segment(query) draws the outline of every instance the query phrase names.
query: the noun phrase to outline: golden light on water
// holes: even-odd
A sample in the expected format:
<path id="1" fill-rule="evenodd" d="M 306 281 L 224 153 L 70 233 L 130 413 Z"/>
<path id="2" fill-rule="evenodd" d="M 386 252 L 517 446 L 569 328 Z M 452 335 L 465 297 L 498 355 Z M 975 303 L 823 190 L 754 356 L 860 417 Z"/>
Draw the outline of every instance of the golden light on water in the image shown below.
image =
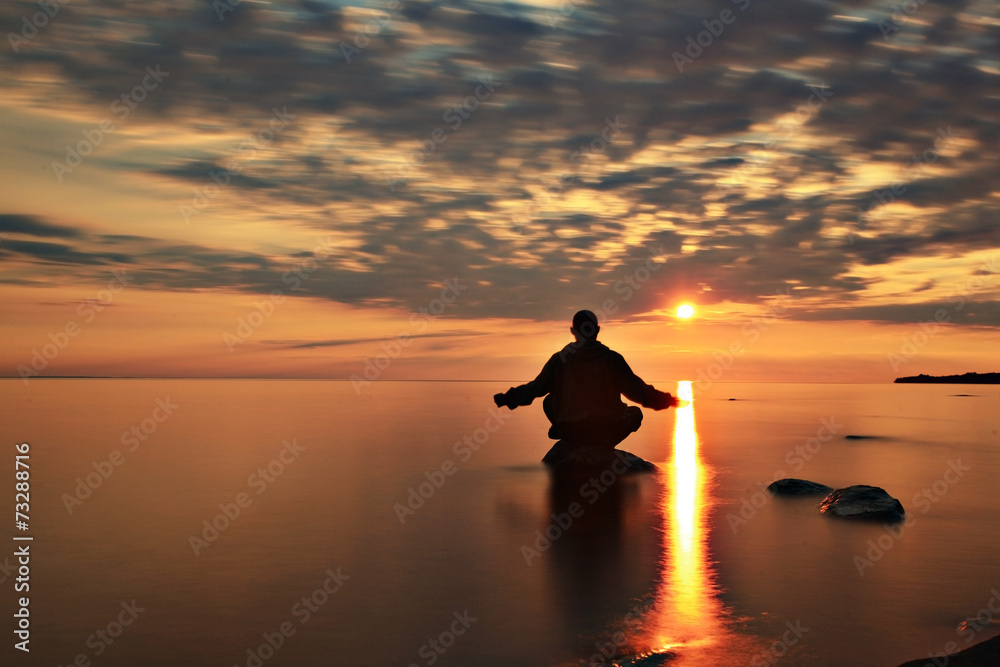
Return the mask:
<path id="1" fill-rule="evenodd" d="M 694 564 L 691 559 L 697 537 L 696 530 L 696 522 L 699 518 L 697 505 L 700 475 L 697 452 L 698 441 L 694 423 L 694 408 L 690 381 L 678 382 L 678 397 L 689 402 L 686 407 L 678 408 L 675 413 L 673 473 L 673 490 L 670 514 L 674 521 L 674 527 L 672 544 L 675 556 L 680 556 L 685 565 L 685 570 L 693 570 Z"/>
<path id="2" fill-rule="evenodd" d="M 689 304 L 682 304 L 677 308 L 676 315 L 679 318 L 686 319 L 692 317 L 694 314 L 694 307 Z"/>
<path id="3" fill-rule="evenodd" d="M 673 455 L 668 488 L 663 498 L 664 531 L 666 535 L 663 576 L 657 595 L 657 641 L 659 650 L 706 647 L 717 642 L 721 605 L 714 595 L 711 574 L 708 567 L 706 515 L 707 511 L 706 470 L 699 457 L 699 439 L 696 427 L 691 381 L 678 382 L 677 397 L 690 402 L 686 406 L 676 409 L 673 436 Z"/>

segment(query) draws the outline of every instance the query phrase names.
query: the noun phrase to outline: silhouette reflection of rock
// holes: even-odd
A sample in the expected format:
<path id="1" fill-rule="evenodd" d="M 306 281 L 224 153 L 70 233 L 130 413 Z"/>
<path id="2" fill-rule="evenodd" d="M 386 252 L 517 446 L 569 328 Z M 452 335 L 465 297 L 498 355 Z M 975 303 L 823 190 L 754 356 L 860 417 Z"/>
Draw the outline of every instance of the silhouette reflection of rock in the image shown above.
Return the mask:
<path id="1" fill-rule="evenodd" d="M 657 494 L 642 492 L 659 483 L 654 475 L 610 475 L 607 469 L 584 470 L 550 470 L 549 513 L 546 537 L 552 537 L 549 558 L 553 595 L 565 625 L 566 649 L 578 660 L 588 661 L 595 653 L 594 665 L 635 652 L 628 635 L 635 629 L 622 621 L 631 619 L 634 626 L 644 617 L 637 609 L 656 587 L 658 565 L 657 556 L 662 550 L 662 536 L 656 527 L 660 520 L 650 499 Z"/>

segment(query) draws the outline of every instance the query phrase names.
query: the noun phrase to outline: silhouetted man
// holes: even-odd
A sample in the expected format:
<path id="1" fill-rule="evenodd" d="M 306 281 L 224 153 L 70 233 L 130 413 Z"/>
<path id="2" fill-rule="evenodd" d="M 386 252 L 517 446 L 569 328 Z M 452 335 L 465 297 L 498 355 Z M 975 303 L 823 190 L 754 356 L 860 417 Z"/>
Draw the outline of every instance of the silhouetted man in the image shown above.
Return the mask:
<path id="1" fill-rule="evenodd" d="M 658 391 L 634 374 L 622 356 L 596 340 L 600 329 L 595 313 L 582 309 L 574 315 L 570 330 L 576 339 L 550 358 L 535 380 L 494 396 L 495 404 L 513 409 L 531 404 L 535 398 L 544 396 L 543 410 L 552 424 L 548 436 L 559 441 L 542 461 L 549 463 L 557 462 L 578 447 L 588 446 L 610 450 L 641 426 L 642 412 L 637 406 L 627 406 L 621 399 L 621 395 L 645 407 L 660 410 L 679 404 L 670 393 Z"/>

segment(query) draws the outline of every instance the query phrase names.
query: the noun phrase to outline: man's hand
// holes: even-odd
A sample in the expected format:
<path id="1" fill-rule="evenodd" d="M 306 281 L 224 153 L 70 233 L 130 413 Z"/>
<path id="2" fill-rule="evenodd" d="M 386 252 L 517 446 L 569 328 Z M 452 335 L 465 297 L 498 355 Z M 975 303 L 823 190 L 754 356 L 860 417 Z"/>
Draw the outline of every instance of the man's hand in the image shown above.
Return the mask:
<path id="1" fill-rule="evenodd" d="M 502 407 L 506 406 L 509 408 L 507 404 L 505 394 L 503 393 L 496 393 L 493 398 L 495 403 L 498 407 Z"/>
<path id="2" fill-rule="evenodd" d="M 656 410 L 661 410 L 673 407 L 684 407 L 690 403 L 687 401 L 681 400 L 667 392 L 661 392 L 659 403 L 652 407 Z"/>

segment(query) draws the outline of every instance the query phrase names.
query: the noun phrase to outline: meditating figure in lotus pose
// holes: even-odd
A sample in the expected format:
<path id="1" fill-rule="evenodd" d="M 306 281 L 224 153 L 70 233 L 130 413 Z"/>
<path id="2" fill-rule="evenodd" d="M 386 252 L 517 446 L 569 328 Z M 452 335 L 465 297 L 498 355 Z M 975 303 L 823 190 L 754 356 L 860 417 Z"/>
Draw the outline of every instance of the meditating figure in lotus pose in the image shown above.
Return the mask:
<path id="1" fill-rule="evenodd" d="M 574 314 L 570 330 L 576 339 L 550 358 L 535 380 L 494 396 L 495 405 L 513 409 L 531 404 L 535 398 L 544 396 L 543 409 L 551 424 L 548 436 L 558 441 L 544 458 L 543 462 L 555 464 L 570 459 L 583 449 L 611 455 L 616 445 L 641 426 L 642 412 L 637 406 L 627 406 L 621 399 L 621 395 L 645 407 L 660 410 L 678 405 L 678 401 L 669 393 L 659 391 L 639 378 L 630 368 L 622 356 L 596 340 L 600 329 L 596 315 L 587 309 Z"/>

